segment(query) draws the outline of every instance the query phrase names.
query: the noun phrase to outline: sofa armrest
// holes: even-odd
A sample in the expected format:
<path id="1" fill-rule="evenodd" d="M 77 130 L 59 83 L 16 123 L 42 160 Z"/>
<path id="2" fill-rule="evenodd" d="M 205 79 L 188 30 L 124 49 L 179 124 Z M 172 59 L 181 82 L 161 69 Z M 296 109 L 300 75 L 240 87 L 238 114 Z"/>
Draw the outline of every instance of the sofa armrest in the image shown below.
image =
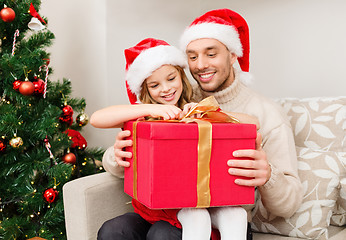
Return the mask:
<path id="1" fill-rule="evenodd" d="M 131 198 L 123 192 L 123 179 L 117 178 L 106 172 L 104 173 L 96 174 L 80 178 L 69 182 L 64 185 L 63 190 L 64 211 L 67 236 L 68 240 L 95 240 L 97 237 L 97 231 L 105 221 L 127 212 L 132 211 L 132 205 L 130 204 Z"/>

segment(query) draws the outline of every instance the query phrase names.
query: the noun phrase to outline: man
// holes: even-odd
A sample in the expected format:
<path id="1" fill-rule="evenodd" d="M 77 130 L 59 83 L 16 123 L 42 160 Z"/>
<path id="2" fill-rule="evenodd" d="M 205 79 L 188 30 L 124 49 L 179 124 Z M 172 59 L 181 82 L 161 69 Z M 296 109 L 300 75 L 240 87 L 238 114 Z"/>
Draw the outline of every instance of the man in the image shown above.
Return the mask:
<path id="1" fill-rule="evenodd" d="M 197 102 L 208 96 L 213 95 L 224 111 L 241 112 L 257 117 L 260 124 L 260 128 L 256 143 L 256 150 L 245 149 L 233 152 L 233 157 L 242 157 L 254 160 L 242 160 L 230 159 L 227 163 L 229 167 L 228 171 L 231 175 L 251 178 L 247 179 L 236 179 L 235 183 L 240 185 L 257 187 L 257 201 L 261 200 L 266 209 L 276 216 L 289 217 L 294 214 L 302 201 L 303 193 L 297 170 L 297 161 L 293 136 L 289 121 L 279 106 L 270 100 L 256 93 L 247 87 L 244 82 L 248 81 L 249 59 L 249 40 L 248 27 L 245 20 L 238 14 L 228 9 L 221 9 L 211 11 L 194 20 L 190 26 L 186 29 L 181 38 L 181 46 L 187 55 L 190 72 L 198 84 L 194 89 L 194 95 Z M 114 173 L 120 169 L 110 166 L 119 166 L 128 167 L 129 163 L 123 158 L 130 158 L 132 154 L 121 150 L 125 147 L 133 145 L 131 141 L 123 139 L 131 134 L 125 131 L 118 134 L 114 147 L 115 157 L 110 161 L 105 161 L 104 166 L 107 171 Z M 171 236 L 163 239 L 181 239 L 176 228 L 168 224 L 163 224 L 158 227 L 161 236 Z M 234 68 L 237 59 L 241 69 Z M 154 237 L 150 239 L 161 239 Z"/>

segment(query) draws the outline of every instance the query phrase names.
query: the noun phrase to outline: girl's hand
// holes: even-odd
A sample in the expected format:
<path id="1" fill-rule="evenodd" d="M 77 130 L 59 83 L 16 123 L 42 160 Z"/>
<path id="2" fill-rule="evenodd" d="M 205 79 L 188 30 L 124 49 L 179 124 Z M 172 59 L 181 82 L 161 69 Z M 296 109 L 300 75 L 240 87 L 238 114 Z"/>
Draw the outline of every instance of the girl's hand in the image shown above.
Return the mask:
<path id="1" fill-rule="evenodd" d="M 173 105 L 154 104 L 147 104 L 147 110 L 149 114 L 149 116 L 156 118 L 157 117 L 161 117 L 165 120 L 174 119 L 178 119 L 182 110 L 179 108 Z"/>
<path id="2" fill-rule="evenodd" d="M 190 110 L 198 104 L 198 103 L 191 102 L 193 103 L 189 103 L 185 104 L 183 110 L 180 114 L 179 118 L 183 118 Z"/>

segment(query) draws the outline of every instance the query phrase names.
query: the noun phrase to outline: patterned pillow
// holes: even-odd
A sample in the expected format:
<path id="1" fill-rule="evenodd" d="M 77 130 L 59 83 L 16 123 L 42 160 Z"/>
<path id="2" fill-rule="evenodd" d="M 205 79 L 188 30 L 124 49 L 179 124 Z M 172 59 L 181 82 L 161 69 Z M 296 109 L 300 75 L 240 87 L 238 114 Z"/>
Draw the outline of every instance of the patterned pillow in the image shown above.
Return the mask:
<path id="1" fill-rule="evenodd" d="M 346 97 L 340 97 L 336 98 L 317 98 L 295 99 L 291 98 L 278 100 L 283 107 L 289 117 L 294 133 L 296 146 L 309 148 L 324 151 L 333 151 L 346 152 L 345 146 L 346 138 Z"/>
<path id="2" fill-rule="evenodd" d="M 252 226 L 255 231 L 284 235 L 294 237 L 320 239 L 328 239 L 328 228 L 333 211 L 339 192 L 338 188 L 340 180 L 339 175 L 340 170 L 343 166 L 340 157 L 334 152 L 321 152 L 307 148 L 303 148 L 297 147 L 299 176 L 304 187 L 304 196 L 302 205 L 292 217 L 286 219 L 272 215 L 264 208 L 261 202 L 255 207 L 254 214 L 252 221 Z"/>
<path id="3" fill-rule="evenodd" d="M 283 107 L 289 117 L 294 133 L 298 156 L 299 166 L 298 172 L 305 189 L 305 194 L 303 203 L 300 209 L 290 219 L 285 219 L 273 216 L 264 209 L 263 205 L 257 206 L 254 212 L 253 227 L 257 230 L 263 232 L 268 232 L 305 238 L 316 238 L 323 239 L 328 237 L 327 228 L 330 222 L 335 225 L 341 226 L 346 224 L 346 188 L 345 184 L 346 172 L 346 151 L 345 147 L 346 137 L 346 97 L 332 98 L 282 99 L 278 101 Z"/>
<path id="4" fill-rule="evenodd" d="M 340 172 L 341 179 L 346 177 L 346 161 L 345 157 L 346 149 L 346 97 L 323 97 L 325 98 L 287 99 L 281 99 L 279 101 L 286 111 L 286 112 L 290 119 L 293 130 L 294 130 L 296 146 L 305 147 L 322 151 L 334 151 L 343 156 L 343 167 Z M 346 208 L 346 199 L 339 195 L 333 216 L 337 214 L 338 218 L 333 217 L 332 224 L 339 226 L 345 225 L 346 216 L 346 212 L 341 210 Z"/>

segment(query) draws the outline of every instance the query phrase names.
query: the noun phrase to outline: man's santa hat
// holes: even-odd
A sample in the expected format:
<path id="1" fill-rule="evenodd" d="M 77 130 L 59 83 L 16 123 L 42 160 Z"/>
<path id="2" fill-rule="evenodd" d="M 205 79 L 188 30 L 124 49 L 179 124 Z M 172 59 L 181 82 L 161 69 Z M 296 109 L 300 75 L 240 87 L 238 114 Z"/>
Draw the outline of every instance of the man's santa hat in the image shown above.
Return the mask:
<path id="1" fill-rule="evenodd" d="M 243 71 L 248 72 L 249 70 L 249 31 L 248 26 L 244 18 L 234 11 L 227 9 L 219 9 L 217 10 L 213 10 L 208 12 L 194 20 L 185 30 L 180 40 L 181 48 L 184 52 L 190 42 L 198 39 L 209 38 L 216 39 L 225 45 L 228 49 L 228 50 L 237 55 L 239 64 Z"/>
<path id="2" fill-rule="evenodd" d="M 170 45 L 166 41 L 150 38 L 148 38 L 143 40 L 133 47 L 129 48 L 124 51 L 126 60 L 126 86 L 129 99 L 132 104 L 138 103 L 138 97 L 140 94 L 142 84 L 145 80 L 147 78 L 152 75 L 153 72 L 159 68 L 164 65 L 168 65 L 179 66 L 183 68 L 187 66 L 186 56 L 182 51 L 177 48 Z"/>

